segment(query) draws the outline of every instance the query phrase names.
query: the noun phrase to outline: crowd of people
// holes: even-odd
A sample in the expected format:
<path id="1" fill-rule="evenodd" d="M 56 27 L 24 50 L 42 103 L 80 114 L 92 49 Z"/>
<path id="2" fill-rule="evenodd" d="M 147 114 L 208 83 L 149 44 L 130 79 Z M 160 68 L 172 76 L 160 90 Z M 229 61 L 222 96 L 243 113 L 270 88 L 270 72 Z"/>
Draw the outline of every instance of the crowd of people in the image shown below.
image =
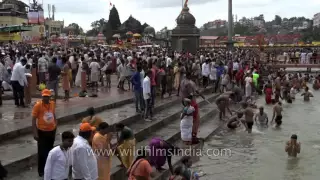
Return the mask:
<path id="1" fill-rule="evenodd" d="M 141 113 L 147 122 L 153 121 L 153 109 L 158 95 L 162 98 L 175 94 L 180 97 L 183 105 L 180 128 L 182 141 L 188 146 L 199 143 L 197 136 L 200 122 L 199 108 L 195 98 L 197 94 L 204 98 L 199 88 L 211 88 L 212 93 L 221 93 L 215 102 L 219 111 L 219 119 L 226 122 L 227 128 L 234 130 L 243 125 L 250 134 L 255 121 L 260 125 L 267 126 L 269 121 L 263 107 L 259 107 L 258 114 L 254 110 L 258 108 L 254 100 L 255 95 L 266 95 L 266 104 L 274 104 L 274 113 L 271 122 L 280 127 L 282 120 L 282 108 L 280 98 L 291 104 L 294 99 L 295 95 L 300 89 L 304 88 L 302 95 L 307 102 L 313 96 L 307 87 L 307 83 L 313 81 L 315 90 L 320 88 L 319 78 L 310 75 L 292 74 L 287 73 L 283 70 L 279 71 L 270 71 L 260 59 L 258 51 L 254 49 L 236 49 L 232 53 L 221 48 L 208 51 L 200 51 L 196 54 L 174 52 L 163 48 L 133 49 L 107 49 L 99 46 L 66 49 L 42 47 L 35 48 L 16 45 L 9 45 L 2 48 L 0 70 L 2 89 L 7 90 L 12 89 L 16 107 L 25 107 L 31 104 L 30 83 L 32 78 L 37 81 L 37 89 L 41 90 L 42 100 L 37 101 L 32 110 L 32 119 L 33 134 L 38 146 L 38 174 L 46 180 L 59 179 L 68 179 L 70 165 L 72 169 L 72 179 L 105 180 L 110 179 L 112 155 L 117 156 L 122 167 L 126 168 L 129 179 L 148 179 L 154 175 L 152 167 L 162 172 L 164 165 L 167 161 L 173 179 L 180 177 L 187 179 L 195 178 L 196 173 L 192 173 L 190 157 L 184 157 L 183 165 L 173 169 L 171 162 L 172 153 L 158 154 L 155 149 L 164 149 L 169 152 L 175 151 L 176 147 L 160 138 L 154 137 L 149 143 L 150 152 L 143 148 L 134 160 L 134 152 L 136 143 L 133 130 L 123 124 L 109 125 L 96 115 L 93 108 L 88 108 L 89 116 L 83 119 L 79 128 L 79 133 L 76 137 L 72 132 L 67 131 L 62 133 L 62 145 L 53 148 L 58 124 L 55 115 L 55 101 L 58 97 L 60 83 L 64 92 L 64 100 L 69 101 L 71 87 L 80 86 L 81 90 L 78 96 L 85 96 L 89 93 L 91 97 L 98 97 L 98 87 L 111 88 L 111 74 L 116 73 L 118 77 L 117 88 L 124 91 L 129 90 L 134 91 L 136 112 Z M 235 103 L 241 103 L 242 108 L 235 112 L 235 117 L 229 106 Z M 289 141 L 285 150 L 293 154 L 297 154 L 290 150 L 294 141 Z M 37 77 L 31 77 L 34 69 Z M 265 71 L 270 76 L 264 77 Z M 131 153 L 123 153 L 125 149 Z M 231 116 L 226 115 L 227 109 Z M 298 139 L 294 135 L 292 139 Z"/>

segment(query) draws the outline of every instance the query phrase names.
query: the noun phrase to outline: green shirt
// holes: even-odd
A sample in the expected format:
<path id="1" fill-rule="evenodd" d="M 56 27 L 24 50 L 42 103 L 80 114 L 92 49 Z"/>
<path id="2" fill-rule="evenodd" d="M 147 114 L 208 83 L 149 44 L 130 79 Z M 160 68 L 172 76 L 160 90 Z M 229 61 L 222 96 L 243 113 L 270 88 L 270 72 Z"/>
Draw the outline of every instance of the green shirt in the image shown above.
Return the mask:
<path id="1" fill-rule="evenodd" d="M 253 75 L 253 82 L 256 87 L 258 86 L 258 82 L 259 74 L 255 73 Z"/>

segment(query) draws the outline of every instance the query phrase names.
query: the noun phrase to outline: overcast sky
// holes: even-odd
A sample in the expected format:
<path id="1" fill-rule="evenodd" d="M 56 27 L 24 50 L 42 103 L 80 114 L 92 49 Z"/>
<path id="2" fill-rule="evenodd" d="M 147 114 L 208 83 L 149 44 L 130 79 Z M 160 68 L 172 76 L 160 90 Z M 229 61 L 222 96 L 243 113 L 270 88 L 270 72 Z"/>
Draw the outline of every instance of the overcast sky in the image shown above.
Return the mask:
<path id="1" fill-rule="evenodd" d="M 91 22 L 103 18 L 108 19 L 110 7 L 110 2 L 115 5 L 119 13 L 121 22 L 124 21 L 131 15 L 137 19 L 142 23 L 146 22 L 157 30 L 159 30 L 166 26 L 169 28 L 174 28 L 176 24 L 175 20 L 182 8 L 182 0 L 100 0 L 43 0 L 45 9 L 45 17 L 48 17 L 47 4 L 54 4 L 56 7 L 56 12 L 55 16 L 57 20 L 65 20 L 65 26 L 73 22 L 78 24 L 85 30 L 89 30 Z M 242 16 L 250 17 L 257 16 L 260 14 L 264 14 L 266 20 L 274 19 L 274 15 L 280 15 L 281 17 L 304 16 L 308 18 L 313 18 L 313 15 L 320 12 L 320 0 L 233 0 L 233 14 L 237 15 L 239 20 Z M 196 17 L 196 25 L 199 27 L 205 23 L 217 19 L 223 19 L 227 20 L 227 16 L 228 0 L 189 0 L 189 4 L 190 12 Z M 22 0 L 28 4 L 29 0 Z M 42 2 L 42 0 L 37 1 Z"/>

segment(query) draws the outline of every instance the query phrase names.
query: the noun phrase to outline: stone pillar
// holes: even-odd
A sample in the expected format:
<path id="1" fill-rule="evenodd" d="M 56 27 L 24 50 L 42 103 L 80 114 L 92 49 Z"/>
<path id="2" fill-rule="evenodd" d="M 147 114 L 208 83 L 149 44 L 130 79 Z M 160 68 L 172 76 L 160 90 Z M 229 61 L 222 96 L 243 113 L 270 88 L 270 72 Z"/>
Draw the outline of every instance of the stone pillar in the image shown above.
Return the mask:
<path id="1" fill-rule="evenodd" d="M 227 49 L 229 50 L 233 50 L 233 47 L 234 43 L 232 39 L 233 35 L 233 21 L 232 6 L 232 0 L 228 0 L 228 36 Z"/>

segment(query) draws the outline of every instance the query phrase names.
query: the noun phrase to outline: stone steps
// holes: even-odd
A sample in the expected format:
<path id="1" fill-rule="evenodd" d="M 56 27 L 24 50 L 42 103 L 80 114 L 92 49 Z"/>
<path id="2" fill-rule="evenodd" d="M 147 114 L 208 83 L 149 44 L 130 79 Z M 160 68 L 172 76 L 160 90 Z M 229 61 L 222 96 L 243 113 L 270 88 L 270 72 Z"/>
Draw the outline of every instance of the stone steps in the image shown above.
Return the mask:
<path id="1" fill-rule="evenodd" d="M 179 147 L 186 152 L 186 156 L 190 156 L 188 152 L 191 150 L 192 154 L 191 157 L 193 162 L 200 160 L 201 155 L 202 156 L 206 156 L 207 154 L 203 150 L 203 146 L 206 140 L 208 140 L 214 133 L 218 131 L 225 126 L 225 122 L 219 121 L 218 115 L 218 111 L 219 110 L 215 109 L 215 116 L 211 116 L 210 121 L 205 121 L 201 122 L 199 129 L 198 137 L 203 140 L 202 141 L 202 142 L 196 145 L 188 146 L 184 145 L 184 144 L 181 139 L 177 139 L 173 144 L 177 147 Z M 169 168 L 167 164 L 166 164 L 164 168 L 167 169 L 161 172 L 157 172 L 156 176 L 151 179 L 156 180 L 167 180 L 171 174 L 169 170 Z M 183 157 L 183 155 L 177 155 L 172 157 L 172 166 L 175 167 L 179 165 L 181 165 L 181 161 Z M 238 108 L 232 108 L 233 110 L 237 109 L 238 111 Z"/>
<path id="2" fill-rule="evenodd" d="M 32 124 L 31 109 L 30 112 L 30 117 L 29 115 L 25 118 L 19 119 L 15 119 L 11 121 L 7 122 L 6 126 L 9 127 L 3 130 L 5 131 L 0 132 L 0 143 L 4 142 L 8 140 L 11 141 L 12 139 L 32 133 Z M 86 106 L 88 107 L 80 108 L 75 108 L 77 109 L 71 108 L 61 109 L 57 112 L 56 116 L 59 123 L 59 124 L 63 124 L 78 120 L 88 115 L 86 111 L 86 110 L 90 105 Z M 132 98 L 125 98 L 120 100 L 109 102 L 111 103 L 96 105 L 98 106 L 92 106 L 94 107 L 96 112 L 98 113 L 103 111 L 117 108 L 121 108 L 126 105 L 132 103 L 134 99 Z"/>
<path id="3" fill-rule="evenodd" d="M 13 173 L 18 171 L 26 167 L 31 166 L 37 163 L 37 159 L 36 155 L 37 149 L 37 143 L 33 139 L 32 133 L 29 133 L 19 137 L 7 141 L 1 142 L 0 147 L 0 153 L 4 156 L 1 159 L 2 163 L 9 171 Z M 133 124 L 141 119 L 141 115 L 135 112 L 135 105 L 131 103 L 131 104 L 124 105 L 117 108 L 107 110 L 97 115 L 110 124 L 114 124 L 120 122 L 124 123 L 126 125 Z M 55 145 L 58 145 L 61 141 L 61 133 L 65 131 L 73 131 L 76 135 L 81 121 L 80 118 L 77 120 L 72 120 L 68 123 L 60 124 L 57 129 Z M 162 100 L 158 100 L 158 102 L 154 109 L 155 113 L 159 112 L 166 108 L 170 107 L 176 104 L 181 104 L 180 98 L 176 97 L 166 99 Z"/>
<path id="4" fill-rule="evenodd" d="M 171 106 L 169 106 L 158 113 L 155 113 L 154 120 L 153 122 L 146 122 L 140 118 L 140 119 L 135 122 L 127 125 L 134 130 L 137 141 L 137 147 L 141 147 L 147 145 L 148 141 L 153 137 L 158 136 L 162 137 L 167 140 L 172 141 L 180 138 L 180 123 L 181 103 Z M 198 98 L 200 109 L 201 116 L 202 120 L 213 116 L 215 111 L 212 105 L 208 105 L 205 101 Z M 125 174 L 125 170 L 123 168 L 117 167 L 120 163 L 116 157 L 113 157 L 112 167 L 112 179 L 120 179 L 124 178 Z M 36 167 L 35 166 L 30 170 L 25 171 L 14 176 L 9 179 L 14 179 L 20 177 L 37 177 Z M 24 167 L 35 165 L 36 157 L 36 144 L 34 144 L 34 148 L 32 158 L 33 164 L 31 161 L 25 160 Z M 213 102 L 218 95 L 210 95 L 206 97 L 209 101 Z M 23 168 L 23 166 L 17 167 L 10 165 L 12 168 L 19 169 Z M 65 128 L 72 128 L 72 124 L 71 126 Z M 60 139 L 57 139 L 57 141 L 60 142 Z M 79 126 L 77 124 L 73 126 Z"/>

